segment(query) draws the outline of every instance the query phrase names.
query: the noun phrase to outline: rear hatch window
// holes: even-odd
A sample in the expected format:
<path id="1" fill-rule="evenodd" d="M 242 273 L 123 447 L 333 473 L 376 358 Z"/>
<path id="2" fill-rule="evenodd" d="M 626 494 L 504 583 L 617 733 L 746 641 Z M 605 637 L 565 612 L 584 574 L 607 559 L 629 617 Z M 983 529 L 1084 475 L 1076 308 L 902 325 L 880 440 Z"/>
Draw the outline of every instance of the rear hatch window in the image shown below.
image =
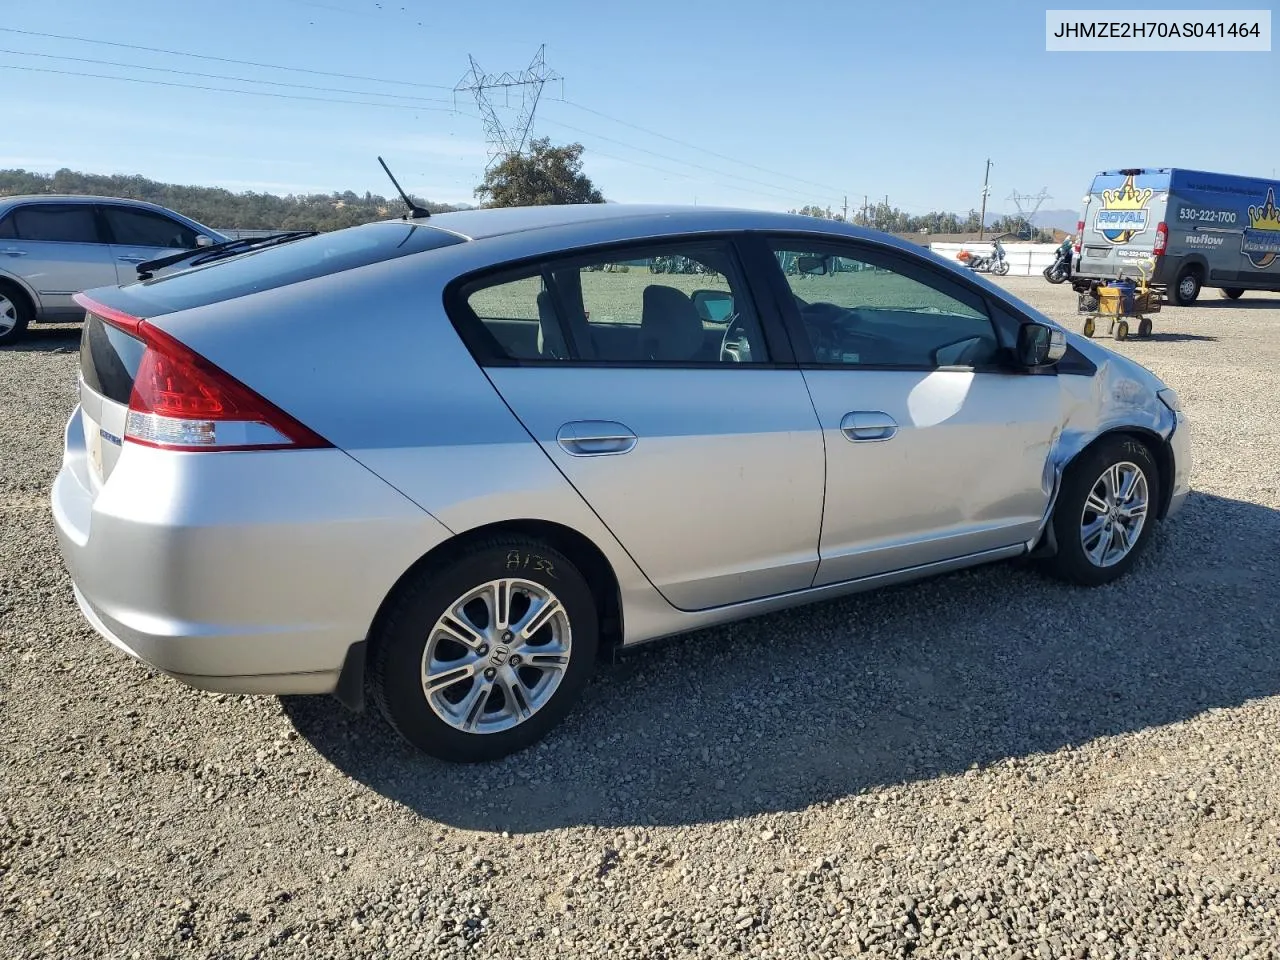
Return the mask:
<path id="1" fill-rule="evenodd" d="M 211 304 L 466 241 L 462 238 L 434 227 L 402 222 L 382 222 L 323 234 L 185 269 L 179 265 L 153 279 L 124 286 L 111 295 L 111 304 L 139 317 L 152 317 Z"/>

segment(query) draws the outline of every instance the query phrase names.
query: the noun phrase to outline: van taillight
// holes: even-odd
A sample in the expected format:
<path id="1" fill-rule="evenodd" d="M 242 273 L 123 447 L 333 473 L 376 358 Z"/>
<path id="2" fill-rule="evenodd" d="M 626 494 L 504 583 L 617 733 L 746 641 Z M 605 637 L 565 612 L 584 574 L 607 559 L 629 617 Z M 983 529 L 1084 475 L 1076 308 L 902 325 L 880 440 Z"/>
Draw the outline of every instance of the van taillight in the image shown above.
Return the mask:
<path id="1" fill-rule="evenodd" d="M 80 294 L 74 298 L 87 311 L 143 342 L 145 347 L 136 372 L 129 401 L 124 439 L 138 444 L 170 450 L 191 451 L 265 450 L 331 447 L 330 443 L 245 385 L 168 334 L 143 320 L 101 305 Z"/>
<path id="2" fill-rule="evenodd" d="M 1161 222 L 1157 225 L 1153 251 L 1154 256 L 1161 256 L 1165 254 L 1168 241 L 1168 229 L 1166 223 Z"/>
<path id="3" fill-rule="evenodd" d="M 1074 252 L 1078 254 L 1081 252 L 1083 235 L 1085 224 L 1085 220 L 1082 219 L 1077 221 L 1076 234 L 1076 239 L 1074 245 Z"/>

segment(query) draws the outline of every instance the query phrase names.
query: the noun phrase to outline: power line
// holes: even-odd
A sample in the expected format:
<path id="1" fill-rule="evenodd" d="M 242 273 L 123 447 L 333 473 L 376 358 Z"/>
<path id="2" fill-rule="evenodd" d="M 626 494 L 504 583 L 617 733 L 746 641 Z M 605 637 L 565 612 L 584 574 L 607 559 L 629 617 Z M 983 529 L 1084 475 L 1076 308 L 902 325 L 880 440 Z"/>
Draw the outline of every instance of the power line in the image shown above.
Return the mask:
<path id="1" fill-rule="evenodd" d="M 698 164 L 691 161 L 683 160 L 599 134 L 558 121 L 550 120 L 544 120 L 544 122 L 624 147 L 654 156 L 658 158 L 708 172 L 717 176 L 730 178 L 775 190 L 779 188 L 779 184 L 761 181 Z M 788 195 L 793 198 L 799 194 Z"/>
<path id="2" fill-rule="evenodd" d="M 51 39 L 79 42 L 181 57 L 207 60 L 238 65 L 377 83 L 452 91 L 452 86 L 381 78 L 324 71 L 215 56 L 84 37 L 0 27 L 1 32 Z"/>
<path id="3" fill-rule="evenodd" d="M 570 100 L 562 99 L 557 101 L 582 111 L 593 114 L 602 118 L 636 130 L 707 154 L 755 170 L 813 186 L 840 194 L 841 190 L 830 185 L 810 180 L 767 168 L 727 155 L 719 153 L 693 143 L 658 132 L 618 118 Z"/>
<path id="4" fill-rule="evenodd" d="M 98 79 L 114 80 L 138 84 L 155 85 L 173 88 L 258 96 L 281 99 L 419 111 L 450 113 L 461 112 L 449 107 L 434 107 L 409 104 L 353 100 L 220 87 L 90 73 L 86 72 L 8 64 L 0 64 L 0 69 L 34 72 Z"/>
<path id="5" fill-rule="evenodd" d="M 128 69 L 148 71 L 202 78 L 324 92 L 388 98 L 428 103 L 452 103 L 448 98 L 429 98 L 403 94 L 383 93 L 345 88 L 335 88 L 268 80 L 252 79 L 244 77 L 205 73 L 114 61 L 24 51 L 0 48 L 0 53 Z"/>

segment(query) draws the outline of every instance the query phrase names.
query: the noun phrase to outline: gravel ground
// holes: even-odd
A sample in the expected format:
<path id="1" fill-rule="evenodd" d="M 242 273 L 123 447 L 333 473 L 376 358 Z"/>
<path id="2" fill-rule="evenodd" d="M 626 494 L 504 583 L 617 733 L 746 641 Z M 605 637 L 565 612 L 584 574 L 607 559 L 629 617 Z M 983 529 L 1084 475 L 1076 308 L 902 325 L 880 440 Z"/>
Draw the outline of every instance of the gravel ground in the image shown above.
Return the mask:
<path id="1" fill-rule="evenodd" d="M 1154 339 L 1116 345 L 1153 368 L 1180 392 L 1195 425 L 1196 492 L 1126 581 L 1090 592 L 1059 586 L 1014 563 L 750 621 L 638 652 L 600 671 L 581 710 L 537 749 L 488 767 L 447 767 L 407 752 L 374 715 L 354 717 L 326 698 L 239 698 L 194 692 L 127 659 L 96 637 L 79 617 L 58 558 L 46 500 L 71 399 L 78 331 L 50 332 L 0 356 L 0 757 L 0 950 L 6 957 L 723 957 L 1274 957 L 1280 939 L 1280 660 L 1275 654 L 1280 576 L 1280 298 L 1249 294 L 1234 305 L 1210 296 L 1201 306 L 1159 314 Z M 1005 279 L 1007 286 L 1059 317 L 1074 318 L 1073 294 L 1035 280 Z"/>

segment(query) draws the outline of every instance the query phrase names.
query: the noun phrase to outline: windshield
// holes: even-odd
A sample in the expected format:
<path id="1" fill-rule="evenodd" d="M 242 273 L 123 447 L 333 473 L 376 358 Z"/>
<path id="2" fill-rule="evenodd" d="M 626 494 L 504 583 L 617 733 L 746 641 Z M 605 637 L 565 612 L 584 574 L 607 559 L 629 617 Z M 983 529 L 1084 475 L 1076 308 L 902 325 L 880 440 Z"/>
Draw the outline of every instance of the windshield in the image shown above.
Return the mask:
<path id="1" fill-rule="evenodd" d="M 134 312 L 148 317 L 207 305 L 465 241 L 455 235 L 430 226 L 398 222 L 380 222 L 324 234 L 245 253 L 230 258 L 127 285 L 122 290 Z"/>

